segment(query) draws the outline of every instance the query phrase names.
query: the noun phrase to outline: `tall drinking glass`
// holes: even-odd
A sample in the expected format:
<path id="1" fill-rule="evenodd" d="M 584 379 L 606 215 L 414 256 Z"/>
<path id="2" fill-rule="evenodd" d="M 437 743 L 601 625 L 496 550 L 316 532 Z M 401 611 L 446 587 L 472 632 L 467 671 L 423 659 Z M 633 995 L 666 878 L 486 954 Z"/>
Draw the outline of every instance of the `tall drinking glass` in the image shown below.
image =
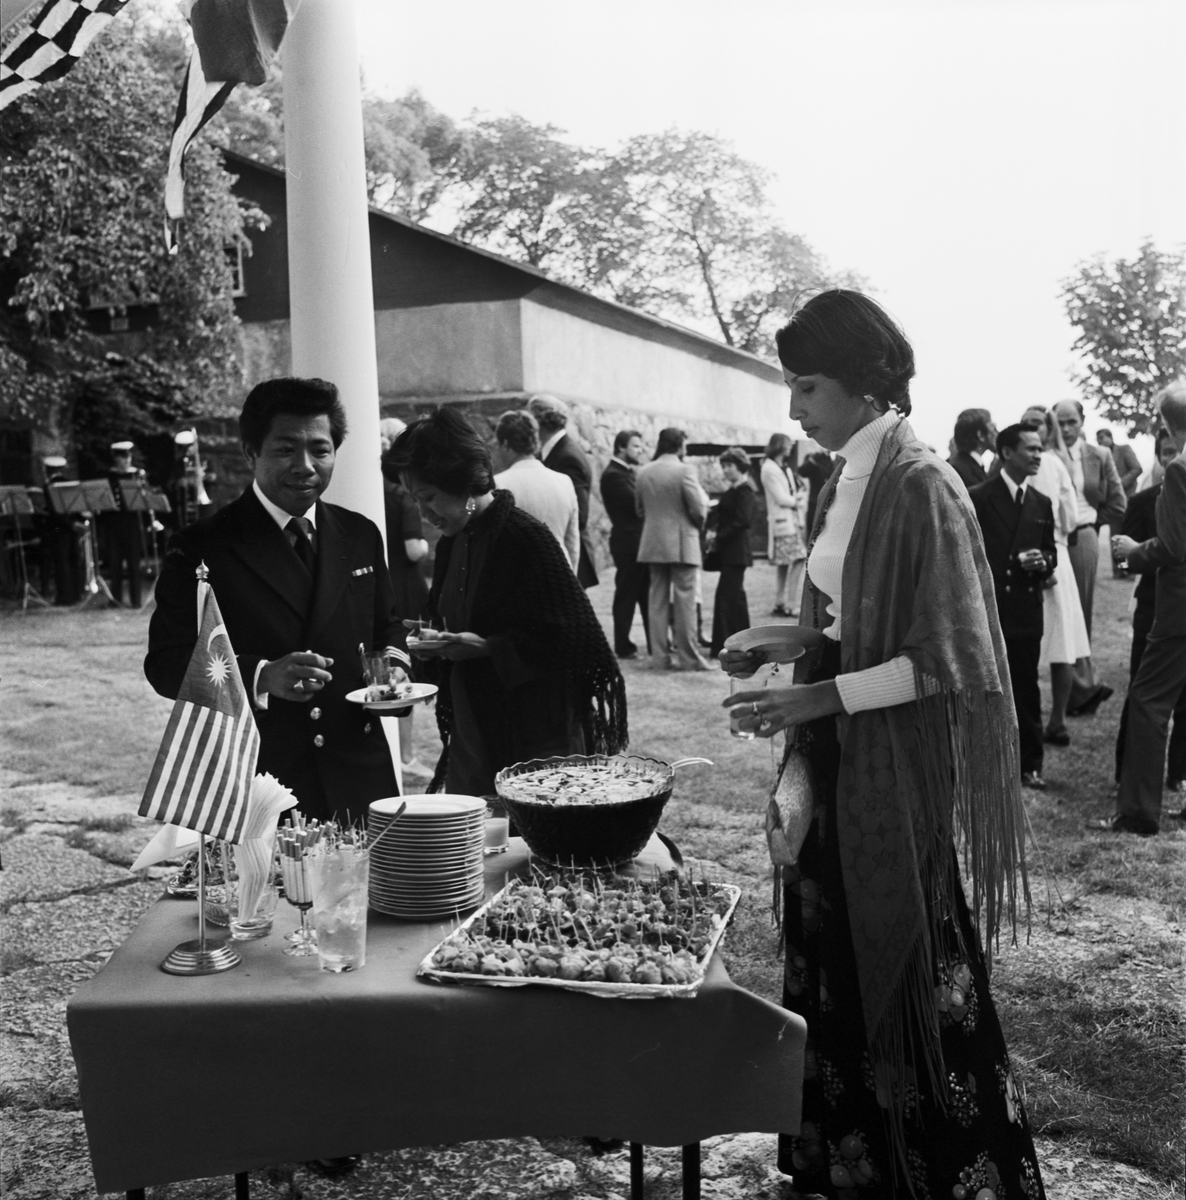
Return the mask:
<path id="1" fill-rule="evenodd" d="M 359 969 L 365 965 L 367 905 L 370 856 L 368 847 L 345 840 L 335 845 L 324 841 L 312 849 L 306 860 L 312 885 L 313 917 L 317 938 L 317 951 L 321 969 L 336 973 Z"/>

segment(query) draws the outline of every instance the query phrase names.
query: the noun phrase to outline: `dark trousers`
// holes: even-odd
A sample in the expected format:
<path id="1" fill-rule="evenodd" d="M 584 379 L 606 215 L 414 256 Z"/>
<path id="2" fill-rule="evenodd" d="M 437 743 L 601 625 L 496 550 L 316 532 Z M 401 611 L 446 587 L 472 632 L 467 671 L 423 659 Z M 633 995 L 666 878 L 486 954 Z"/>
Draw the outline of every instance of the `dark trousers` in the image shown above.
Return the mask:
<path id="1" fill-rule="evenodd" d="M 649 565 L 624 557 L 619 561 L 615 559 L 616 566 L 615 587 L 612 605 L 615 652 L 620 655 L 633 653 L 637 648 L 630 637 L 636 607 L 640 610 L 647 639 L 647 652 L 650 653 L 651 642 L 648 617 Z"/>
<path id="2" fill-rule="evenodd" d="M 1186 685 L 1186 636 L 1161 636 L 1151 632 L 1128 695 L 1129 715 L 1119 793 L 1118 814 L 1137 826 L 1154 833 L 1159 825 L 1169 719 Z"/>
<path id="3" fill-rule="evenodd" d="M 710 654 L 716 655 L 720 653 L 725 639 L 735 633 L 750 627 L 747 598 L 744 587 L 745 566 L 722 566 L 715 597 Z"/>
<path id="4" fill-rule="evenodd" d="M 1019 731 L 1020 768 L 1023 773 L 1040 772 L 1043 764 L 1043 734 L 1039 677 L 1041 640 L 1040 636 L 1006 637 L 1005 641 Z"/>
<path id="5" fill-rule="evenodd" d="M 1186 780 L 1186 688 L 1183 688 L 1173 709 L 1173 726 L 1169 736 L 1166 781 L 1176 783 Z M 1143 605 L 1139 603 L 1133 618 L 1133 634 L 1130 658 L 1130 689 L 1139 667 L 1153 622 L 1155 610 L 1151 604 Z M 1129 716 L 1129 700 L 1127 695 L 1121 713 L 1115 753 L 1115 779 L 1119 783 L 1123 765 Z"/>
<path id="6" fill-rule="evenodd" d="M 116 512 L 103 515 L 105 525 L 104 552 L 108 577 L 116 602 L 123 603 L 123 583 L 127 580 L 130 605 L 138 609 L 141 605 L 141 577 L 142 531 L 139 514 L 132 512 Z"/>

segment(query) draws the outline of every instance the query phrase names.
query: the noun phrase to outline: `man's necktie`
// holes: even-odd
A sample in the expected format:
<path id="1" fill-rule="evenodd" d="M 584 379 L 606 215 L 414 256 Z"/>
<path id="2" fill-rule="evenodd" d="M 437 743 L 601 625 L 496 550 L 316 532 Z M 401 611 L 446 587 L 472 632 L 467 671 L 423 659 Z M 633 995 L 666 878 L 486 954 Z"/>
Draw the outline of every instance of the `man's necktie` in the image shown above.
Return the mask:
<path id="1" fill-rule="evenodd" d="M 292 517 L 287 524 L 286 531 L 289 535 L 294 549 L 311 576 L 314 572 L 315 556 L 311 538 L 312 527 L 311 523 L 307 518 L 299 517 Z"/>
<path id="2" fill-rule="evenodd" d="M 1020 514 L 1024 504 L 1025 490 L 1019 486 L 1015 494 L 1015 507 L 1019 515 Z"/>

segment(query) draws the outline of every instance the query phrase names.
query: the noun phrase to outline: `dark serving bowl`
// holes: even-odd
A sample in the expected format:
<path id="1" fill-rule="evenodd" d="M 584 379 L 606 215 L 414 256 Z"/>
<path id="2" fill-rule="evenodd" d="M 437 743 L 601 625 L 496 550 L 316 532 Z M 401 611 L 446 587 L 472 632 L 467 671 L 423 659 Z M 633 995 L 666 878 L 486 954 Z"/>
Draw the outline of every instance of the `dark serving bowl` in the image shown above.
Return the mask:
<path id="1" fill-rule="evenodd" d="M 497 773 L 495 787 L 513 822 L 534 856 L 552 865 L 586 867 L 616 866 L 632 860 L 645 846 L 657 828 L 664 808 L 672 793 L 674 772 L 670 764 L 660 760 L 628 755 L 559 757 L 518 763 Z M 515 777 L 539 770 L 616 763 L 659 771 L 661 777 L 650 792 L 628 800 L 558 805 L 540 791 L 534 800 L 508 794 Z"/>

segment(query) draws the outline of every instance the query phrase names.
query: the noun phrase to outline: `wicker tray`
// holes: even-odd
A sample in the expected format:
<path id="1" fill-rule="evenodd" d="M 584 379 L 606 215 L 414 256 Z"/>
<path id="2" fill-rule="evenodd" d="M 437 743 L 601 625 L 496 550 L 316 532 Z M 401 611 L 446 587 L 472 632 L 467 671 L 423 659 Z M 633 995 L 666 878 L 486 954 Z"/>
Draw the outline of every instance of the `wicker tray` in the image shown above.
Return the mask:
<path id="1" fill-rule="evenodd" d="M 727 896 L 728 906 L 722 914 L 714 914 L 712 936 L 696 961 L 696 978 L 686 983 L 667 984 L 624 983 L 572 980 L 539 976 L 500 976 L 440 970 L 433 965 L 433 956 L 445 945 L 452 944 L 460 946 L 468 943 L 467 932 L 474 922 L 483 917 L 520 881 L 512 881 L 432 949 L 419 964 L 416 975 L 436 983 L 493 987 L 513 987 L 536 986 L 573 991 L 604 998 L 631 999 L 694 998 L 705 976 L 708 962 L 715 951 L 732 917 L 741 896 L 741 888 L 730 884 L 709 884 L 713 897 Z"/>

